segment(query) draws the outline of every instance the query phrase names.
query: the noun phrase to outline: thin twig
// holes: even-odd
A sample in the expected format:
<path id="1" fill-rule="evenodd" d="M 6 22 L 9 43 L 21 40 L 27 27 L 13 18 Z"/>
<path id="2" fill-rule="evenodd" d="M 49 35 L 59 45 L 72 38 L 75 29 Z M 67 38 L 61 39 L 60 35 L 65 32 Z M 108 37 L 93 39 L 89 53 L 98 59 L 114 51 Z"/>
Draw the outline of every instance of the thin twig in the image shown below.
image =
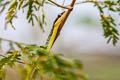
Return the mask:
<path id="1" fill-rule="evenodd" d="M 5 57 L 7 57 L 1 54 L 0 55 L 0 56 Z"/>
<path id="2" fill-rule="evenodd" d="M 70 4 L 71 9 L 68 9 L 68 10 L 64 19 L 60 26 L 60 32 L 65 23 L 72 10 L 76 1 L 77 0 L 72 0 L 71 6 Z"/>
<path id="3" fill-rule="evenodd" d="M 4 5 L 0 11 L 0 14 L 4 11 L 5 7 Z"/>
<path id="4" fill-rule="evenodd" d="M 33 80 L 34 75 L 36 71 L 36 68 L 33 68 L 31 74 L 30 80 Z"/>
<path id="5" fill-rule="evenodd" d="M 27 45 L 31 45 L 33 44 L 28 44 L 20 42 L 15 41 L 2 38 L 0 38 L 1 40 L 14 43 L 16 44 L 17 43 L 18 44 Z"/>
<path id="6" fill-rule="evenodd" d="M 63 5 L 64 5 L 66 0 L 64 0 L 62 4 Z"/>
<path id="7" fill-rule="evenodd" d="M 69 7 L 63 6 L 51 0 L 47 0 L 59 7 L 66 9 L 71 9 Z"/>
<path id="8" fill-rule="evenodd" d="M 0 5 L 0 8 L 2 5 L 2 9 L 0 10 L 0 14 L 5 10 L 6 6 L 6 5 L 10 3 L 10 1 L 8 1 L 5 3 Z"/>
<path id="9" fill-rule="evenodd" d="M 88 1 L 83 1 L 75 3 L 75 5 L 76 5 L 84 3 L 91 3 L 104 5 L 108 6 L 108 4 L 103 1 L 99 1 L 87 0 Z M 115 4 L 118 4 L 117 1 L 114 1 Z"/>
<path id="10" fill-rule="evenodd" d="M 26 63 L 21 61 L 17 61 L 17 62 L 22 64 L 26 64 Z"/>

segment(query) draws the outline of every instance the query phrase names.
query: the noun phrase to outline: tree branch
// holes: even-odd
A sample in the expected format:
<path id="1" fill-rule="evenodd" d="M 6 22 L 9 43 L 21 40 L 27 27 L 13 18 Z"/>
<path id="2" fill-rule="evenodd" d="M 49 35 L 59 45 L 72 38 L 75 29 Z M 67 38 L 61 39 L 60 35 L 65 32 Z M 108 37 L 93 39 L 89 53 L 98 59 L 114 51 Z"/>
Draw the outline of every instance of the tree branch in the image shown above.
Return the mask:
<path id="1" fill-rule="evenodd" d="M 103 1 L 99 1 L 87 0 L 89 1 L 85 1 L 77 2 L 76 5 L 84 3 L 90 3 L 99 4 L 107 6 L 110 4 L 108 4 Z M 112 1 L 116 4 L 118 4 L 117 1 Z"/>
<path id="2" fill-rule="evenodd" d="M 70 4 L 71 9 L 68 9 L 68 10 L 64 19 L 60 26 L 60 31 L 58 32 L 60 32 L 66 21 L 72 10 L 76 1 L 77 0 L 72 0 L 71 6 Z"/>
<path id="3" fill-rule="evenodd" d="M 71 8 L 66 11 L 66 15 L 61 23 L 59 27 L 59 29 L 57 33 L 57 35 L 55 39 L 56 40 L 57 39 L 59 34 L 60 34 L 60 32 L 66 21 L 72 10 L 76 1 L 77 0 L 72 0 L 70 7 Z M 55 41 L 54 40 L 54 42 L 55 42 Z"/>
<path id="4" fill-rule="evenodd" d="M 63 6 L 51 0 L 47 0 L 59 7 L 66 9 L 71 9 L 69 7 Z"/>

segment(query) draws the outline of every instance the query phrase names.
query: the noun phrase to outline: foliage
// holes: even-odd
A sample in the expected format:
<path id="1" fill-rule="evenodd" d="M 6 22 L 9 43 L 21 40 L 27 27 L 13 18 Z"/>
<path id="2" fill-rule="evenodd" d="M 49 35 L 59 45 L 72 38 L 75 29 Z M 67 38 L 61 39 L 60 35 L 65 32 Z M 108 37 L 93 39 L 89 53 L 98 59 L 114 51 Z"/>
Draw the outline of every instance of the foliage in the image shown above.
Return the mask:
<path id="1" fill-rule="evenodd" d="M 96 5 L 98 8 L 100 12 L 102 27 L 103 25 L 104 34 L 105 38 L 108 38 L 108 44 L 112 39 L 113 45 L 116 45 L 117 41 L 119 38 L 118 39 L 119 34 L 116 28 L 115 28 L 117 25 L 114 20 L 110 14 L 106 17 L 105 15 L 104 17 L 104 13 L 103 9 L 107 8 L 109 10 L 113 12 L 119 12 L 120 11 L 120 7 L 119 4 L 120 6 L 120 1 L 119 0 L 115 2 L 113 1 L 106 1 L 105 0 L 104 5 L 100 5 L 98 4 Z"/>
<path id="2" fill-rule="evenodd" d="M 104 37 L 108 39 L 107 43 L 110 43 L 108 42 L 112 41 L 113 45 L 117 45 L 116 44 L 119 39 L 119 33 L 117 29 L 116 28 L 119 24 L 116 23 L 114 18 L 112 17 L 111 13 L 119 13 L 120 9 L 120 0 L 115 0 L 117 1 L 112 0 L 114 1 L 108 0 L 100 1 L 90 0 L 86 0 L 86 1 L 75 3 L 78 4 L 87 3 L 91 3 L 95 5 L 98 9 L 100 13 L 102 28 L 103 26 L 104 36 Z M 105 10 L 108 10 L 109 11 L 108 15 L 105 14 Z"/>
<path id="3" fill-rule="evenodd" d="M 13 41 L 0 38 L 0 45 L 1 45 L 3 41 L 7 41 L 9 43 L 9 47 L 8 51 L 4 54 L 0 54 L 1 57 L 0 62 L 0 80 L 4 80 L 5 78 L 6 71 L 8 66 L 12 67 L 11 68 L 16 66 L 17 67 L 17 71 L 21 73 L 22 80 L 35 80 L 39 79 L 44 80 L 77 80 L 82 79 L 84 80 L 88 77 L 81 72 L 82 66 L 81 62 L 79 60 L 71 59 L 67 58 L 60 54 L 56 54 L 50 51 L 50 52 L 46 50 L 44 46 L 31 45 L 22 43 L 20 43 Z M 43 28 L 46 24 L 45 15 L 44 4 L 50 4 L 51 0 L 8 0 L 0 0 L 0 14 L 7 8 L 6 16 L 5 20 L 6 20 L 5 24 L 5 28 L 7 28 L 7 24 L 11 24 L 14 30 L 15 28 L 13 24 L 13 19 L 17 18 L 17 12 L 21 10 L 22 9 L 24 13 L 24 9 L 27 9 L 27 14 L 26 18 L 28 21 L 28 23 L 32 23 L 33 27 L 34 25 L 34 20 L 36 20 L 40 26 L 43 31 L 45 30 Z M 108 44 L 111 40 L 114 46 L 117 42 L 119 38 L 118 35 L 119 37 L 118 29 L 117 31 L 116 26 L 118 26 L 115 21 L 111 14 L 107 15 L 105 15 L 105 11 L 104 10 L 106 9 L 112 12 L 116 13 L 120 11 L 120 0 L 114 1 L 107 0 L 103 1 L 88 0 L 84 1 L 76 3 L 76 4 L 89 3 L 93 3 L 98 9 L 100 13 L 101 21 L 101 25 L 102 23 L 105 38 L 109 39 L 108 40 Z M 60 7 L 68 9 L 68 7 L 57 5 L 59 4 L 52 3 Z M 38 11 L 42 14 L 37 15 L 35 11 Z M 6 7 L 7 5 L 8 7 L 8 8 Z M 73 0 L 75 1 L 77 0 Z"/>
<path id="4" fill-rule="evenodd" d="M 17 71 L 21 73 L 22 80 L 36 80 L 34 79 L 49 80 L 78 80 L 79 78 L 86 79 L 85 75 L 82 74 L 80 70 L 82 69 L 82 65 L 80 61 L 78 60 L 77 60 L 66 58 L 62 55 L 58 54 L 54 54 L 53 52 L 49 52 L 41 46 L 29 45 L 25 45 L 27 46 L 17 43 L 11 43 L 14 44 L 20 49 L 18 50 L 16 50 L 12 47 L 15 47 L 11 45 L 9 50 L 7 52 L 6 56 L 0 55 L 3 57 L 0 61 L 0 64 L 1 76 L 0 77 L 1 79 L 5 77 L 5 75 L 2 75 L 2 74 L 6 73 L 3 71 L 2 70 L 6 69 L 7 66 L 13 67 L 17 63 L 19 63 L 19 65 L 17 65 L 18 69 Z M 25 59 L 22 59 L 23 58 Z"/>
<path id="5" fill-rule="evenodd" d="M 10 4 L 7 12 L 6 20 L 5 24 L 5 28 L 7 28 L 7 24 L 10 23 L 14 30 L 15 28 L 12 21 L 13 21 L 14 18 L 17 18 L 17 11 L 22 9 L 24 12 L 24 10 L 27 6 L 28 10 L 27 13 L 27 17 L 26 17 L 29 23 L 33 23 L 31 24 L 34 25 L 34 19 L 38 22 L 40 27 L 41 27 L 42 30 L 43 28 L 43 26 L 46 25 L 45 15 L 45 11 L 43 7 L 45 0 L 19 0 L 21 1 L 15 0 L 9 0 L 11 1 L 7 0 L 9 1 L 0 0 L 0 5 L 2 8 L 0 11 L 1 14 L 4 10 L 6 6 L 6 5 Z M 39 12 L 40 10 L 41 14 L 42 15 L 37 16 L 39 15 L 35 14 L 35 11 Z"/>

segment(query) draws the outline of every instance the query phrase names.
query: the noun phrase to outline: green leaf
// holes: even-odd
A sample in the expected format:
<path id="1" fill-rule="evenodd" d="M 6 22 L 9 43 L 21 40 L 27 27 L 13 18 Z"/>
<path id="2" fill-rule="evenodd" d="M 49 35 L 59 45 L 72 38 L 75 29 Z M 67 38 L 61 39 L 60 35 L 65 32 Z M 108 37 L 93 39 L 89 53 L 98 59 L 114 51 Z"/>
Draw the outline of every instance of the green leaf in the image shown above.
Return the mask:
<path id="1" fill-rule="evenodd" d="M 8 10 L 12 9 L 15 5 L 16 7 L 18 3 L 17 0 L 15 0 L 11 5 Z"/>

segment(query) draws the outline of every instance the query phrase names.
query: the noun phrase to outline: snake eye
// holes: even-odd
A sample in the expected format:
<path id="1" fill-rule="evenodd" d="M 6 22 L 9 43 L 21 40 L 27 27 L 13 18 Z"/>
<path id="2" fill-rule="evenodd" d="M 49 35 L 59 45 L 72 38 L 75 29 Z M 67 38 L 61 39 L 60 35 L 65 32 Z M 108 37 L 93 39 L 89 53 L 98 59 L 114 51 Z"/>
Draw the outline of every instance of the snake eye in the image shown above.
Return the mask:
<path id="1" fill-rule="evenodd" d="M 60 13 L 58 16 L 59 17 L 61 17 Z"/>
<path id="2" fill-rule="evenodd" d="M 58 14 L 58 17 L 61 17 L 61 14 Z"/>

